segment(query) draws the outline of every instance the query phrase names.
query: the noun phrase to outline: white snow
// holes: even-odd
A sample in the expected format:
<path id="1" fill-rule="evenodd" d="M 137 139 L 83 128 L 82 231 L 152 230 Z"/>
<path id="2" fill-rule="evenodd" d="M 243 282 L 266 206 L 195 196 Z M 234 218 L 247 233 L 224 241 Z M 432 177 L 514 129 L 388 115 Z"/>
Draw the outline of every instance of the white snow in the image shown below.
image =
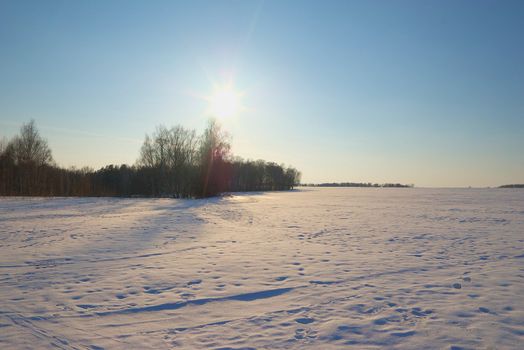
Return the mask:
<path id="1" fill-rule="evenodd" d="M 384 348 L 397 349 L 519 349 L 524 343 L 524 191 L 495 189 L 391 189 L 311 188 L 288 192 L 236 195 L 219 199 L 195 200 L 84 198 L 0 198 L 0 349 L 19 349 L 278 349 Z"/>

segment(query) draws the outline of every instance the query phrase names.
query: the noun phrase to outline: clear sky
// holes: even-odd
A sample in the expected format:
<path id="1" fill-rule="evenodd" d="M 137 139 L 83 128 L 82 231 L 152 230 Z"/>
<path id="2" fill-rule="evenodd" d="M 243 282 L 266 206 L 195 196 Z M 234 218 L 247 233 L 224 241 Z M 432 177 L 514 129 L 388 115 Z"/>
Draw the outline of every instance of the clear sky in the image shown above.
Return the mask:
<path id="1" fill-rule="evenodd" d="M 209 101 L 201 97 L 213 95 L 213 88 L 231 81 L 234 91 L 241 93 L 241 111 L 220 120 L 232 136 L 233 152 L 245 158 L 270 160 L 295 166 L 303 172 L 303 182 L 352 181 L 413 183 L 418 186 L 488 186 L 524 182 L 524 1 L 276 1 L 1 1 L 0 6 L 0 136 L 11 137 L 22 123 L 34 118 L 42 134 L 48 139 L 56 161 L 62 166 L 90 166 L 95 168 L 112 163 L 135 163 L 145 134 L 153 132 L 157 125 L 182 125 L 202 131 L 210 114 Z"/>

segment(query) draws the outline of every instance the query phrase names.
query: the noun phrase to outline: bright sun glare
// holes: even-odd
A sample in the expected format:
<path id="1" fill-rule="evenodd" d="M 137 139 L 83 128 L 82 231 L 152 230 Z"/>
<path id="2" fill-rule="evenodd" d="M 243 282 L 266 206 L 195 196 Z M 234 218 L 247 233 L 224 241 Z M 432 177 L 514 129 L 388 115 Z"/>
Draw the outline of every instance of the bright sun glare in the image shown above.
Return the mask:
<path id="1" fill-rule="evenodd" d="M 230 84 L 226 85 L 215 88 L 213 94 L 208 98 L 209 102 L 209 113 L 213 116 L 219 118 L 227 118 L 232 117 L 237 115 L 242 108 L 241 104 L 241 100 L 242 94 L 237 91 Z"/>

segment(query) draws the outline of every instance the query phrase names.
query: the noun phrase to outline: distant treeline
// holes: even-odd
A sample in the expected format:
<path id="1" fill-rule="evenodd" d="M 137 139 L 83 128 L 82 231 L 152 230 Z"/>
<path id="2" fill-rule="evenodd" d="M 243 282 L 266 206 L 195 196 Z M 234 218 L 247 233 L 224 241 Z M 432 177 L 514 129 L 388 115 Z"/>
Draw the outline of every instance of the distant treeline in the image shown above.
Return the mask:
<path id="1" fill-rule="evenodd" d="M 346 182 L 341 183 L 331 183 L 309 184 L 302 184 L 302 186 L 315 187 L 376 187 L 399 188 L 411 188 L 415 186 L 413 184 L 405 185 L 407 184 L 393 183 L 386 183 L 382 184 L 374 183 L 362 183 Z"/>
<path id="2" fill-rule="evenodd" d="M 141 196 L 188 198 L 210 197 L 224 192 L 245 191 L 288 190 L 300 183 L 300 172 L 293 168 L 262 160 L 248 161 L 233 157 L 230 153 L 230 146 L 227 135 L 215 121 L 211 121 L 202 135 L 197 135 L 195 131 L 178 126 L 169 129 L 160 125 L 153 135 L 146 137 L 141 149 L 139 158 L 135 165 L 109 165 L 96 171 L 90 168 L 76 169 L 65 169 L 56 165 L 46 140 L 42 138 L 36 128 L 34 120 L 21 127 L 20 134 L 9 140 L 0 142 L 0 195 L 9 196 Z"/>
<path id="3" fill-rule="evenodd" d="M 509 185 L 504 185 L 498 187 L 500 188 L 524 188 L 524 184 L 507 184 Z"/>

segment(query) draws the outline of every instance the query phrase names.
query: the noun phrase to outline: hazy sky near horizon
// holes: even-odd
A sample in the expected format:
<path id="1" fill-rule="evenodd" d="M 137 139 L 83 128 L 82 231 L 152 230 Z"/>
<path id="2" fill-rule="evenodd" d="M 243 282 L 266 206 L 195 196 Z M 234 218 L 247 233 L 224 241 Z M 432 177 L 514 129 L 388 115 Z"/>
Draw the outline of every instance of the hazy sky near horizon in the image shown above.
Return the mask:
<path id="1" fill-rule="evenodd" d="M 493 186 L 524 181 L 524 1 L 134 1 L 0 1 L 0 137 L 15 135 L 22 123 L 34 118 L 42 135 L 47 138 L 59 165 L 97 168 L 108 164 L 135 163 L 145 134 L 153 132 L 158 124 L 171 126 L 179 124 L 202 131 L 209 116 L 209 102 L 201 97 L 212 94 L 213 86 L 233 81 L 234 89 L 242 93 L 242 111 L 219 121 L 232 136 L 233 153 L 245 158 L 264 159 L 292 165 L 303 172 L 303 182 L 354 181 L 413 183 L 418 186 Z"/>

